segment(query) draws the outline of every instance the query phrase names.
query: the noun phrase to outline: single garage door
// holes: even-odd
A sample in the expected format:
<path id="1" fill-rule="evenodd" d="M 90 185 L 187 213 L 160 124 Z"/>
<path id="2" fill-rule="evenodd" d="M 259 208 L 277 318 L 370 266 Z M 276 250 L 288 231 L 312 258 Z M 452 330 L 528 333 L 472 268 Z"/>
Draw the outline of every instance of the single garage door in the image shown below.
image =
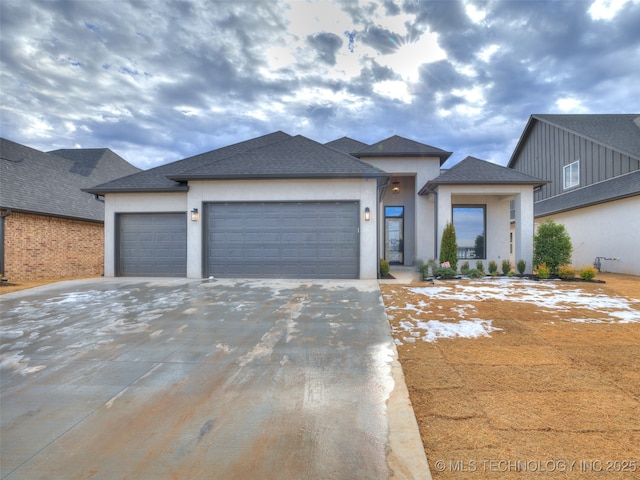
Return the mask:
<path id="1" fill-rule="evenodd" d="M 208 275 L 223 277 L 306 278 L 359 278 L 359 202 L 316 203 L 250 203 L 210 204 L 206 206 L 206 245 L 205 262 Z"/>
<path id="2" fill-rule="evenodd" d="M 117 263 L 116 274 L 120 276 L 186 276 L 187 234 L 186 236 L 187 218 L 185 213 L 158 213 L 148 214 L 119 214 L 117 219 L 118 245 L 116 259 Z"/>

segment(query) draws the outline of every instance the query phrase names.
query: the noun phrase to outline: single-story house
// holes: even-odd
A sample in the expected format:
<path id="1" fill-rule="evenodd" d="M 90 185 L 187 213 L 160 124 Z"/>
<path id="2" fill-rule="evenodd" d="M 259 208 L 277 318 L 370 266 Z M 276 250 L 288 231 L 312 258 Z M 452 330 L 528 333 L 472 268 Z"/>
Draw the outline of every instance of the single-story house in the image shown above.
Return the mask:
<path id="1" fill-rule="evenodd" d="M 453 221 L 457 231 L 460 257 L 500 261 L 510 257 L 510 201 L 514 202 L 516 213 L 514 256 L 526 260 L 530 270 L 532 251 L 534 189 L 545 183 L 542 179 L 470 157 L 444 173 L 440 168 L 452 153 L 396 135 L 371 145 L 345 137 L 323 145 L 304 136 L 275 132 L 84 189 L 105 199 L 105 276 L 265 277 L 290 278 L 377 278 L 380 257 L 400 265 L 411 265 L 437 258 L 442 231 L 448 221 Z"/>
<path id="2" fill-rule="evenodd" d="M 534 193 L 534 212 L 536 224 L 549 219 L 565 226 L 571 238 L 573 247 L 572 263 L 578 268 L 595 263 L 604 271 L 640 275 L 640 255 L 637 250 L 640 239 L 640 114 L 548 115 L 534 114 L 529 119 L 508 164 L 509 168 L 528 175 L 540 176 L 551 180 Z"/>
<path id="3" fill-rule="evenodd" d="M 104 203 L 94 195 L 82 191 L 81 189 L 141 171 L 108 149 L 82 149 L 60 150 L 47 153 L 4 139 L 0 140 L 0 275 L 12 282 L 102 274 L 104 261 Z"/>

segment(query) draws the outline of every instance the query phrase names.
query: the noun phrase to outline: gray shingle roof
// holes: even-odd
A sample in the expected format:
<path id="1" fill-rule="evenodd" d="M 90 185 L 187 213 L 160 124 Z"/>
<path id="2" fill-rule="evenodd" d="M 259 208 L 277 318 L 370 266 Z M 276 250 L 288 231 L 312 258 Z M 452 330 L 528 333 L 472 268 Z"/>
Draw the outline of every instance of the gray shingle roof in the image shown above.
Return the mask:
<path id="1" fill-rule="evenodd" d="M 369 147 L 367 144 L 350 138 L 346 136 L 326 143 L 324 145 L 349 154 L 360 151 Z"/>
<path id="2" fill-rule="evenodd" d="M 513 164 L 533 125 L 537 121 L 545 122 L 595 142 L 619 152 L 635 158 L 640 159 L 640 114 L 533 114 L 530 118 L 513 153 L 509 162 L 509 167 Z"/>
<path id="3" fill-rule="evenodd" d="M 95 221 L 104 221 L 104 204 L 81 190 L 94 184 L 139 171 L 139 169 L 130 164 L 109 149 L 87 150 L 59 151 L 70 158 L 39 151 L 5 139 L 0 139 L 1 172 L 0 177 L 0 205 L 3 209 Z"/>
<path id="4" fill-rule="evenodd" d="M 511 184 L 540 186 L 548 182 L 539 178 L 524 174 L 510 168 L 505 167 L 483 160 L 468 156 L 451 168 L 442 172 L 439 176 L 434 179 L 427 182 L 418 193 L 424 195 L 435 190 L 438 185 L 469 185 L 473 184 L 490 185 Z"/>
<path id="5" fill-rule="evenodd" d="M 388 156 L 397 157 L 439 157 L 441 166 L 447 160 L 452 153 L 432 146 L 395 135 L 356 152 L 351 153 L 359 158 L 372 157 Z"/>
<path id="6" fill-rule="evenodd" d="M 571 191 L 534 203 L 534 215 L 538 217 L 589 206 L 605 202 L 617 200 L 628 197 L 640 195 L 640 169 L 636 171 L 626 174 L 601 182 L 584 187 L 575 189 Z"/>
<path id="7" fill-rule="evenodd" d="M 242 152 L 291 138 L 289 134 L 280 131 L 200 154 L 167 164 L 162 165 L 145 171 L 86 189 L 87 192 L 99 194 L 123 192 L 142 192 L 185 191 L 189 188 L 185 184 L 168 178 L 169 175 L 178 175 L 199 167 Z"/>
<path id="8" fill-rule="evenodd" d="M 319 178 L 374 177 L 389 176 L 385 172 L 350 155 L 328 147 L 305 137 L 298 135 L 281 141 L 216 160 L 181 173 L 168 175 L 173 180 L 247 178 Z"/>

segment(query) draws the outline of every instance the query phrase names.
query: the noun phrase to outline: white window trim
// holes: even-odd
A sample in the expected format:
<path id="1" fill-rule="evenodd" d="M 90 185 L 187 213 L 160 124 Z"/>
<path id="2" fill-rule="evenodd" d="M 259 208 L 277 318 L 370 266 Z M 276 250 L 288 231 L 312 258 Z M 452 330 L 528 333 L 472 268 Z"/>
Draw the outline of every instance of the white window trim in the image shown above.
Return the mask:
<path id="1" fill-rule="evenodd" d="M 569 189 L 580 185 L 580 161 L 576 160 L 570 164 L 563 167 L 563 189 Z M 573 182 L 572 179 L 574 177 L 573 170 L 577 170 L 577 179 Z M 567 177 L 567 171 L 569 172 Z"/>

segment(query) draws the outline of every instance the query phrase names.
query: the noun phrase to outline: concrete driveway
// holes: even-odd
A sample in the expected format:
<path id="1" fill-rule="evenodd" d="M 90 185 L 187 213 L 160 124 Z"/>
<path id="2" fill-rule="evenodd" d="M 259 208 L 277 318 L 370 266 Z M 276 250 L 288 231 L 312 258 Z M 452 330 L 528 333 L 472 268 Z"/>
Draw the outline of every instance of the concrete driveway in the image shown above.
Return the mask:
<path id="1" fill-rule="evenodd" d="M 0 476 L 4 478 L 122 479 L 203 478 L 246 479 L 430 478 L 430 476 L 376 281 L 314 281 L 310 282 L 251 280 L 98 279 L 68 282 L 2 295 L 0 338 L 1 393 Z"/>

